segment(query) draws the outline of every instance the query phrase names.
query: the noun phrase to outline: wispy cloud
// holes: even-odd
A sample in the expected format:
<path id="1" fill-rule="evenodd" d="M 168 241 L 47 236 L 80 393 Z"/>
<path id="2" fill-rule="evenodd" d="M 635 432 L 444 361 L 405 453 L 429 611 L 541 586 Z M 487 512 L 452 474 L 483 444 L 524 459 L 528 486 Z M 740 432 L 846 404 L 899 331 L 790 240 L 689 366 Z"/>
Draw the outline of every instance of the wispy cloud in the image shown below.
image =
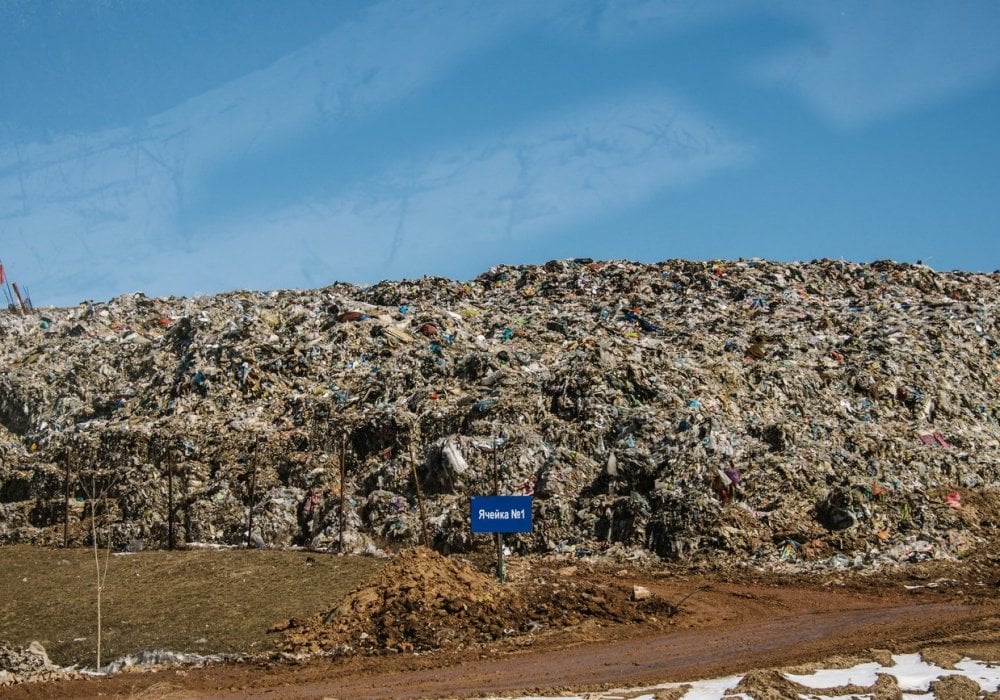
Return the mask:
<path id="1" fill-rule="evenodd" d="M 831 3 L 779 2 L 772 7 L 805 23 L 813 31 L 810 39 L 761 59 L 751 70 L 752 77 L 769 83 L 787 86 L 799 92 L 809 105 L 830 122 L 841 127 L 857 127 L 947 98 L 1000 78 L 1000 3 L 985 1 L 945 3 L 924 0 L 902 3 L 856 1 Z"/>
<path id="2" fill-rule="evenodd" d="M 415 160 L 402 161 L 344 191 L 270 212 L 263 218 L 236 218 L 219 225 L 215 234 L 180 245 L 163 246 L 147 256 L 136 255 L 134 248 L 117 256 L 78 251 L 88 268 L 69 271 L 73 284 L 94 284 L 93 273 L 105 274 L 116 292 L 138 289 L 154 294 L 214 292 L 239 287 L 265 288 L 322 286 L 337 279 L 364 282 L 385 278 L 440 274 L 459 277 L 474 273 L 497 258 L 516 258 L 519 246 L 596 216 L 611 214 L 667 191 L 751 160 L 755 151 L 676 99 L 662 95 L 629 96 L 563 114 L 490 140 Z"/>
<path id="3" fill-rule="evenodd" d="M 574 28 L 600 40 L 614 43 L 632 41 L 637 38 L 667 34 L 728 19 L 753 11 L 760 4 L 741 0 L 716 0 L 709 2 L 698 0 L 616 0 L 596 7 L 590 16 L 576 15 L 577 23 Z"/>
<path id="4" fill-rule="evenodd" d="M 656 36 L 668 36 L 684 30 L 755 18 L 759 22 L 783 23 L 800 37 L 790 45 L 783 44 L 756 59 L 745 71 L 752 81 L 792 89 L 825 120 L 839 127 L 858 127 L 945 99 L 1000 78 L 1000 4 L 991 0 L 968 0 L 945 3 L 934 0 L 803 2 L 796 0 L 721 0 L 712 3 L 695 0 L 621 0 L 603 5 L 589 16 L 579 15 L 574 29 L 611 43 L 623 43 Z"/>
<path id="5" fill-rule="evenodd" d="M 187 101 L 132 128 L 57 137 L 47 143 L 17 143 L 0 135 L 0 213 L 5 259 L 13 259 L 42 302 L 75 304 L 80 289 L 99 297 L 137 289 L 160 294 L 241 287 L 315 286 L 335 279 L 365 280 L 430 273 L 460 276 L 501 257 L 511 260 L 534 242 L 649 201 L 663 193 L 754 160 L 755 149 L 715 116 L 701 113 L 678 91 L 694 83 L 668 84 L 683 71 L 646 76 L 630 85 L 597 84 L 583 105 L 577 92 L 490 123 L 490 129 L 465 129 L 461 141 L 443 127 L 434 143 L 393 150 L 333 183 L 308 172 L 309 189 L 290 186 L 287 193 L 243 216 L 246 193 L 238 188 L 235 203 L 209 222 L 199 218 L 199 202 L 226 192 L 225 176 L 248 164 L 267 166 L 271 154 L 286 154 L 290 142 L 313 144 L 307 134 L 342 135 L 434 90 L 468 60 L 543 27 L 547 36 L 612 53 L 636 35 L 647 49 L 663 35 L 705 25 L 779 21 L 785 29 L 773 43 L 751 44 L 721 60 L 746 61 L 746 55 L 789 40 L 797 42 L 760 57 L 747 72 L 756 81 L 793 90 L 830 123 L 852 129 L 987 83 L 1000 71 L 997 4 L 908 3 L 904 6 L 848 2 L 835 5 L 790 2 L 708 3 L 646 0 L 590 5 L 527 2 L 481 3 L 386 0 L 339 27 L 336 31 L 260 70 Z M 505 70 L 530 70 L 530 65 L 511 63 Z M 280 171 L 262 187 L 284 180 Z"/>
<path id="6" fill-rule="evenodd" d="M 333 128 L 383 108 L 436 79 L 471 51 L 478 51 L 512 31 L 560 8 L 556 2 L 539 9 L 536 3 L 460 3 L 387 0 L 318 41 L 279 60 L 274 64 L 194 98 L 133 128 L 59 136 L 46 143 L 20 143 L 0 135 L 0 223 L 4 228 L 4 255 L 17 260 L 23 277 L 38 281 L 45 298 L 58 303 L 74 302 L 73 291 L 85 287 L 100 295 L 145 287 L 148 259 L 174 250 L 195 255 L 206 232 L 182 225 L 179 218 L 204 173 L 220 163 L 239 158 L 320 124 Z"/>
<path id="7" fill-rule="evenodd" d="M 677 100 L 659 95 L 630 97 L 565 114 L 499 138 L 416 161 L 402 162 L 347 192 L 290 207 L 257 224 L 240 266 L 269 279 L 275 272 L 272 261 L 291 248 L 308 246 L 311 265 L 322 261 L 331 274 L 365 280 L 430 273 L 456 275 L 481 248 L 496 253 L 596 216 L 612 213 L 674 187 L 696 181 L 714 171 L 737 166 L 753 157 L 753 148 L 738 141 Z M 232 221 L 228 235 L 218 235 L 219 255 L 230 244 L 230 257 L 237 241 L 247 241 L 247 221 Z"/>
<path id="8" fill-rule="evenodd" d="M 0 220 L 11 234 L 4 247 L 50 303 L 76 303 L 75 290 L 90 289 L 98 297 L 139 289 L 159 295 L 184 290 L 214 291 L 241 286 L 273 287 L 323 284 L 333 278 L 363 280 L 433 271 L 461 274 L 457 250 L 466 250 L 465 266 L 478 264 L 475 248 L 501 250 L 593 216 L 613 211 L 747 158 L 750 151 L 678 101 L 664 96 L 615 95 L 613 102 L 565 109 L 546 120 L 419 156 L 404 155 L 367 178 L 297 203 L 281 204 L 250 219 L 228 214 L 209 228 L 184 218 L 205 174 L 223 163 L 237 164 L 255 152 L 280 148 L 289 137 L 318 126 L 333 131 L 383 109 L 442 76 L 462 58 L 538 21 L 566 22 L 578 11 L 555 3 L 436 3 L 390 1 L 379 5 L 327 37 L 256 72 L 175 107 L 139 127 L 61 138 L 49 143 L 0 145 Z"/>

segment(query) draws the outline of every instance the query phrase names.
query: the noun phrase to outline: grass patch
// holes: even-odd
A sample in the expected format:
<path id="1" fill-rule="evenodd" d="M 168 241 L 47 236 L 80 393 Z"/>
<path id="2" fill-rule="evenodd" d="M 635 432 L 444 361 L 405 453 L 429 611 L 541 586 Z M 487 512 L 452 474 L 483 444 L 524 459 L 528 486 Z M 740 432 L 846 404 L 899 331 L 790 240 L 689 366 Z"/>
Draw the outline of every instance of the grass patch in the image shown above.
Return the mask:
<path id="1" fill-rule="evenodd" d="M 111 557 L 104 595 L 102 661 L 152 648 L 201 653 L 261 651 L 272 647 L 266 631 L 275 621 L 311 614 L 327 608 L 380 569 L 384 561 L 366 557 L 343 557 L 295 551 L 261 550 L 195 550 L 191 551 L 151 551 Z M 95 576 L 93 554 L 90 549 L 59 549 L 17 545 L 0 548 L 0 639 L 25 647 L 32 639 L 42 643 L 55 663 L 91 666 L 95 663 L 96 639 Z"/>

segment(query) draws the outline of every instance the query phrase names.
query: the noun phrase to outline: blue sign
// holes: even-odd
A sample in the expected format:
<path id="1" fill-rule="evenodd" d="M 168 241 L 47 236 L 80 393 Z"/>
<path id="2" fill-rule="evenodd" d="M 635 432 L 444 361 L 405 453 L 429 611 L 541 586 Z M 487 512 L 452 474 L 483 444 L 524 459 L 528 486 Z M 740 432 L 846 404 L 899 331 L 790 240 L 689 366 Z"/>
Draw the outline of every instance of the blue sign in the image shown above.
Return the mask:
<path id="1" fill-rule="evenodd" d="M 507 533 L 530 532 L 532 528 L 532 496 L 473 496 L 471 503 L 471 532 L 476 533 Z"/>

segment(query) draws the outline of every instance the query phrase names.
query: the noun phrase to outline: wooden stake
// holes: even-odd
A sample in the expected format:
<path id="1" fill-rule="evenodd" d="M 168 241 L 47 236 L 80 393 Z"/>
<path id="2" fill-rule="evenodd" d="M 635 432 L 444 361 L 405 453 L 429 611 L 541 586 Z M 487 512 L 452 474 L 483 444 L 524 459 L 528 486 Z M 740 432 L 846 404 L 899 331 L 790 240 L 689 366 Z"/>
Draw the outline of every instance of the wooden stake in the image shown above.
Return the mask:
<path id="1" fill-rule="evenodd" d="M 68 527 L 70 515 L 69 501 L 70 497 L 70 457 L 67 453 L 66 458 L 64 478 L 64 516 L 63 539 L 63 546 L 68 548 Z"/>
<path id="2" fill-rule="evenodd" d="M 493 477 L 493 494 L 494 496 L 498 495 L 499 481 L 497 466 L 496 450 L 497 446 L 495 437 L 492 441 L 492 449 L 491 454 Z"/>
<path id="3" fill-rule="evenodd" d="M 503 544 L 503 533 L 497 532 L 497 576 L 500 583 L 505 583 L 505 570 Z"/>
<path id="4" fill-rule="evenodd" d="M 24 315 L 27 313 L 25 305 L 20 293 L 18 286 L 16 282 L 12 283 L 13 290 L 20 306 L 21 314 Z"/>
<path id="5" fill-rule="evenodd" d="M 248 521 L 246 541 L 247 548 L 251 547 L 251 538 L 253 519 L 253 512 L 254 506 L 257 462 L 257 452 L 259 448 L 259 437 L 255 442 L 250 483 L 249 500 Z"/>
<path id="6" fill-rule="evenodd" d="M 430 547 L 426 523 L 426 515 L 424 501 L 420 482 L 417 469 L 414 443 L 412 438 L 409 445 L 411 467 L 413 475 L 419 508 L 422 537 L 423 543 L 425 547 Z"/>
<path id="7" fill-rule="evenodd" d="M 339 519 L 339 552 L 344 555 L 344 532 L 346 524 L 346 504 L 345 493 L 347 441 L 346 433 L 341 434 L 340 465 L 340 496 Z"/>
<path id="8" fill-rule="evenodd" d="M 499 583 L 504 583 L 505 579 L 505 573 L 503 543 L 503 533 L 496 533 L 497 553 L 497 575 Z M 494 483 L 493 496 L 499 495 L 499 470 L 497 458 L 497 448 L 498 450 L 497 440 L 494 438 L 492 442 L 492 455 L 494 478 Z"/>
<path id="9" fill-rule="evenodd" d="M 173 484 L 174 460 L 172 453 L 168 455 L 168 550 L 175 550 L 174 517 Z"/>

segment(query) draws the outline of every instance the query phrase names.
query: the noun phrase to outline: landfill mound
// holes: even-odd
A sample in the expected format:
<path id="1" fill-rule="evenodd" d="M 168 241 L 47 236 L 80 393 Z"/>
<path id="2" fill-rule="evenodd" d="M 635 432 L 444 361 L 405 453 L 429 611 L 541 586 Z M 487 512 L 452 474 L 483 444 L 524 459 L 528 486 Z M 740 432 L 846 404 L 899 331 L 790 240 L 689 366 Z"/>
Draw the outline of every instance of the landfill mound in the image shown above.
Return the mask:
<path id="1" fill-rule="evenodd" d="M 416 652 L 458 648 L 577 624 L 588 618 L 597 618 L 604 622 L 644 622 L 657 615 L 664 617 L 674 613 L 672 605 L 655 597 L 634 601 L 623 588 L 538 576 L 533 580 L 504 586 L 468 565 L 421 547 L 404 550 L 382 569 L 373 579 L 351 593 L 334 608 L 304 620 L 292 619 L 274 626 L 270 631 L 282 633 L 276 644 L 291 653 Z"/>
<path id="2" fill-rule="evenodd" d="M 183 546 L 301 546 L 325 551 L 370 552 L 424 543 L 445 554 L 489 547 L 489 539 L 469 533 L 469 497 L 490 493 L 534 494 L 533 531 L 507 537 L 514 551 L 602 553 L 789 567 L 874 567 L 933 558 L 959 558 L 995 539 L 1000 477 L 1000 273 L 942 272 L 892 261 L 784 263 L 756 260 L 644 263 L 563 259 L 541 265 L 497 266 L 467 283 L 438 278 L 186 298 L 151 298 L 138 293 L 69 308 L 0 312 L 0 542 L 87 543 L 94 528 L 119 548 Z"/>

